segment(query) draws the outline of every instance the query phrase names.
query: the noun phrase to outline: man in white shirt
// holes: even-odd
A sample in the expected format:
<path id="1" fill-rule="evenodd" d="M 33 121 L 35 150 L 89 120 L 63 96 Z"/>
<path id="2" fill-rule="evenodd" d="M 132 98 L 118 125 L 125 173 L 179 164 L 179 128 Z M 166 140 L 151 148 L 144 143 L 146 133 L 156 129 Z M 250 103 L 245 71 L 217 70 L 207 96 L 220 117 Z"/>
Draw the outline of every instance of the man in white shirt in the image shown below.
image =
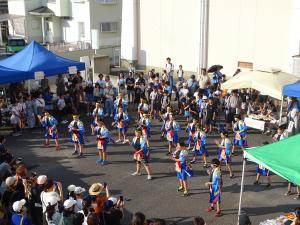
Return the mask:
<path id="1" fill-rule="evenodd" d="M 166 60 L 167 62 L 165 65 L 164 69 L 167 71 L 168 79 L 169 82 L 171 87 L 172 87 L 173 90 L 173 77 L 174 67 L 172 63 L 171 62 L 171 58 L 168 57 Z"/>
<path id="2" fill-rule="evenodd" d="M 182 65 L 179 65 L 179 68 L 177 72 L 178 80 L 178 81 L 182 81 L 185 79 L 183 78 L 184 72 L 182 68 Z"/>
<path id="3" fill-rule="evenodd" d="M 113 112 L 114 108 L 113 104 L 114 102 L 113 100 L 114 96 L 114 92 L 113 87 L 110 81 L 106 84 L 106 88 L 104 90 L 104 95 L 106 100 L 105 101 L 105 110 L 106 114 L 105 115 L 106 117 L 110 115 L 110 117 L 113 117 Z"/>
<path id="4" fill-rule="evenodd" d="M 198 78 L 199 84 L 199 88 L 203 90 L 207 87 L 207 85 L 211 82 L 209 77 L 206 72 L 204 73 L 199 75 L 199 80 Z"/>

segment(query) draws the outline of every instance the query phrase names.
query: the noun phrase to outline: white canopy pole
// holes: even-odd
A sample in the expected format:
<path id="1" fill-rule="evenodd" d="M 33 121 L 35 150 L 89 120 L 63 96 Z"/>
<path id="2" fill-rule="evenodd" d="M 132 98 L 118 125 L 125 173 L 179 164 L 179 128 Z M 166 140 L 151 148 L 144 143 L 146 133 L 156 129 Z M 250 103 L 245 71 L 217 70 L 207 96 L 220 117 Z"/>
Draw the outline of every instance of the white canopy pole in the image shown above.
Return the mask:
<path id="1" fill-rule="evenodd" d="M 279 123 L 280 125 L 282 120 L 283 106 L 283 102 L 284 98 L 282 95 L 281 101 L 280 112 L 279 119 Z"/>
<path id="2" fill-rule="evenodd" d="M 245 171 L 246 159 L 244 155 L 243 160 L 242 176 L 241 184 L 240 193 L 239 203 L 238 214 L 238 218 L 237 225 L 239 225 L 239 215 L 241 215 L 241 211 L 242 197 L 244 185 L 244 175 Z"/>

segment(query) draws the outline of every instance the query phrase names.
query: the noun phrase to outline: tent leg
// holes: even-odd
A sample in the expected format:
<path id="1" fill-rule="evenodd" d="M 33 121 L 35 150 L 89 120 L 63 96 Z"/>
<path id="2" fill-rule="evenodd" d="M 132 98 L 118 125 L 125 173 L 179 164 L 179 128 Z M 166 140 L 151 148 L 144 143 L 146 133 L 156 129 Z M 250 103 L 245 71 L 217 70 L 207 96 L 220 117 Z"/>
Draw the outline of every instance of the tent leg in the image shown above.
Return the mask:
<path id="1" fill-rule="evenodd" d="M 280 124 L 282 120 L 283 106 L 283 96 L 282 96 L 280 110 L 279 120 L 279 124 Z"/>
<path id="2" fill-rule="evenodd" d="M 242 197 L 244 185 L 244 178 L 245 168 L 246 162 L 246 158 L 243 158 L 243 162 L 242 175 L 241 186 L 240 193 L 239 204 L 238 213 L 238 217 L 241 213 L 241 211 Z M 239 221 L 237 221 L 237 224 L 239 224 Z"/>

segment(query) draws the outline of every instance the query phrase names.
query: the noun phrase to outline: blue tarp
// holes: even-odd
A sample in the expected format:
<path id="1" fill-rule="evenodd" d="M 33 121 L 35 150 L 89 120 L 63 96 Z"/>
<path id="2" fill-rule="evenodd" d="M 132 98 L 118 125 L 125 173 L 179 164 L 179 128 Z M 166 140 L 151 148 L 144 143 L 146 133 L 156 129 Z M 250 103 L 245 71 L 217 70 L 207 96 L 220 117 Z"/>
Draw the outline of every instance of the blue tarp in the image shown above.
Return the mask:
<path id="1" fill-rule="evenodd" d="M 18 76 L 19 76 L 21 72 L 16 70 L 13 70 L 0 66 L 0 84 L 4 84 L 17 82 L 19 81 Z M 25 72 L 24 73 L 25 75 Z"/>
<path id="2" fill-rule="evenodd" d="M 293 84 L 290 84 L 283 87 L 283 94 L 284 96 L 295 97 L 300 98 L 300 81 L 297 82 Z"/>
<path id="3" fill-rule="evenodd" d="M 48 50 L 33 40 L 28 46 L 21 51 L 14 55 L 0 61 L 0 83 L 2 84 L 9 83 L 31 79 L 34 79 L 35 72 L 42 71 L 44 72 L 45 76 L 52 76 L 69 72 L 69 67 L 76 66 L 78 71 L 85 70 L 85 65 L 84 63 L 71 60 L 58 56 Z"/>

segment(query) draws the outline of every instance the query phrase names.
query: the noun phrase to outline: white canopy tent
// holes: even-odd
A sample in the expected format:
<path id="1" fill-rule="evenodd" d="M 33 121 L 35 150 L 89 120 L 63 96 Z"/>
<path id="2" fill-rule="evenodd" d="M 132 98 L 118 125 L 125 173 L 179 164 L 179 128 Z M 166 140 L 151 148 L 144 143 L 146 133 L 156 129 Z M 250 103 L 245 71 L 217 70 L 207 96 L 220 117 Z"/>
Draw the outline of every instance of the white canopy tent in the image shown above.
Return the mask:
<path id="1" fill-rule="evenodd" d="M 300 78 L 294 75 L 287 73 L 281 71 L 277 69 L 272 69 L 268 71 L 256 70 L 248 72 L 242 72 L 231 78 L 223 84 L 221 86 L 222 89 L 227 89 L 229 90 L 247 88 L 252 88 L 259 91 L 263 94 L 268 95 L 272 97 L 277 99 L 282 100 L 283 97 L 282 92 L 283 86 L 294 83 L 300 79 Z"/>
<path id="2" fill-rule="evenodd" d="M 268 95 L 281 101 L 280 115 L 279 117 L 281 122 L 282 113 L 283 97 L 282 90 L 285 85 L 294 83 L 300 79 L 300 78 L 294 75 L 287 73 L 283 72 L 278 69 L 271 69 L 267 70 L 255 70 L 248 72 L 242 72 L 231 78 L 227 81 L 221 85 L 221 89 L 225 89 L 230 90 L 236 89 L 251 88 L 261 92 L 261 94 Z"/>

